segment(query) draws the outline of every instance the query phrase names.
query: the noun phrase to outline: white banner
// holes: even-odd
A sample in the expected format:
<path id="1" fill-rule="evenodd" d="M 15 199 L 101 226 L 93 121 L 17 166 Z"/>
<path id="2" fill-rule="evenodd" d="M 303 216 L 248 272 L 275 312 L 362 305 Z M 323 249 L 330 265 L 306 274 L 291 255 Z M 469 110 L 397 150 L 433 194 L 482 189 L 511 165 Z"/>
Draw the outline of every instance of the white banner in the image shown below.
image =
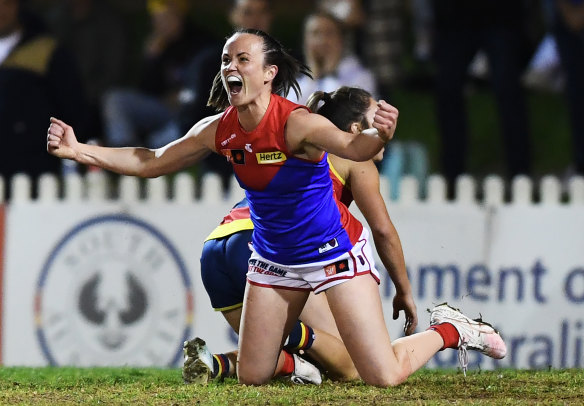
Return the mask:
<path id="1" fill-rule="evenodd" d="M 203 240 L 227 212 L 234 201 L 211 204 L 140 203 L 127 206 L 121 203 L 16 203 L 9 206 L 6 214 L 2 346 L 2 360 L 5 365 L 90 365 L 178 366 L 182 364 L 182 341 L 200 335 L 215 353 L 236 349 L 236 340 L 220 313 L 213 311 L 200 279 L 199 260 Z M 507 343 L 509 353 L 504 360 L 496 362 L 474 354 L 470 365 L 488 369 L 498 366 L 522 368 L 584 367 L 584 208 L 561 206 L 504 206 L 492 209 L 471 205 L 440 204 L 417 204 L 412 206 L 390 205 L 389 212 L 401 237 L 419 316 L 419 332 L 427 328 L 429 316 L 425 310 L 446 301 L 473 317 L 481 316 L 500 330 Z M 396 321 L 391 320 L 394 287 L 385 277 L 380 286 L 387 322 L 392 339 L 402 335 L 403 317 Z M 456 352 L 448 350 L 438 354 L 427 366 L 432 367 L 456 367 Z"/>
<path id="2" fill-rule="evenodd" d="M 182 365 L 182 342 L 196 334 L 224 337 L 228 326 L 212 309 L 199 277 L 199 258 L 203 240 L 230 208 L 231 204 L 196 207 L 164 204 L 133 204 L 130 208 L 119 204 L 39 204 L 23 203 L 10 206 L 7 218 L 6 266 L 4 275 L 3 358 L 4 365 L 68 365 L 85 366 L 96 365 L 171 366 Z"/>
<path id="3" fill-rule="evenodd" d="M 506 206 L 490 209 L 478 206 L 446 204 L 438 205 L 389 206 L 388 210 L 401 238 L 414 295 L 418 308 L 419 332 L 428 327 L 429 315 L 426 310 L 444 302 L 459 308 L 472 318 L 482 317 L 499 329 L 508 346 L 508 355 L 500 362 L 470 351 L 472 367 L 479 364 L 484 369 L 499 367 L 526 368 L 547 368 L 584 367 L 584 208 L 563 206 Z M 391 320 L 392 308 L 391 300 L 395 291 L 386 278 L 381 286 L 385 314 L 391 337 L 395 338 L 402 336 L 403 317 L 398 321 Z M 428 363 L 428 367 L 456 367 L 458 363 L 455 351 L 446 350 L 440 353 Z"/>

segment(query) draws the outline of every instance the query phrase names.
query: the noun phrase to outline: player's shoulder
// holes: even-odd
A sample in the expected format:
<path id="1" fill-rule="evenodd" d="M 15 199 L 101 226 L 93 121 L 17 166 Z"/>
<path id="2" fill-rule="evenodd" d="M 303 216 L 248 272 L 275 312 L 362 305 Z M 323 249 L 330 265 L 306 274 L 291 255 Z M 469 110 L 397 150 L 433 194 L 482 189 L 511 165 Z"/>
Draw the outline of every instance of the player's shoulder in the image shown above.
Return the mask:
<path id="1" fill-rule="evenodd" d="M 320 123 L 329 121 L 321 115 L 314 113 L 310 112 L 308 109 L 300 107 L 293 110 L 290 114 L 288 118 L 288 123 L 292 122 L 292 124 L 303 126 Z"/>
<path id="2" fill-rule="evenodd" d="M 205 117 L 192 126 L 188 133 L 192 136 L 195 136 L 212 133 L 214 135 L 217 129 L 218 125 L 223 113 L 219 113 L 214 115 Z"/>
<path id="3" fill-rule="evenodd" d="M 328 157 L 329 167 L 334 174 L 344 180 L 344 179 L 348 178 L 349 172 L 351 167 L 351 163 L 355 162 L 344 158 L 342 158 L 336 155 L 328 153 Z"/>

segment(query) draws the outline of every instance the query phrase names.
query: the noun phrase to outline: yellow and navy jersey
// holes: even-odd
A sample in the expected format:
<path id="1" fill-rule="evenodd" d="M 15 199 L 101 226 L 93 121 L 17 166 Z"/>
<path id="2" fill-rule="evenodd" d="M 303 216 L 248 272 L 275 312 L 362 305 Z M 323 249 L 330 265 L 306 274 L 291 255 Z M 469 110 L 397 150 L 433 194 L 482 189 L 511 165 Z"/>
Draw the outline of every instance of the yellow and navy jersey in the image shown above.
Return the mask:
<path id="1" fill-rule="evenodd" d="M 353 201 L 353 196 L 351 191 L 346 185 L 346 181 L 337 171 L 334 167 L 329 157 L 327 158 L 329 165 L 329 174 L 332 181 L 334 194 L 336 199 L 342 203 L 348 208 Z"/>
<path id="2" fill-rule="evenodd" d="M 206 241 L 225 237 L 232 234 L 245 230 L 249 230 L 253 229 L 253 224 L 250 218 L 249 207 L 246 197 L 234 206 L 221 222 L 210 234 L 205 240 Z"/>

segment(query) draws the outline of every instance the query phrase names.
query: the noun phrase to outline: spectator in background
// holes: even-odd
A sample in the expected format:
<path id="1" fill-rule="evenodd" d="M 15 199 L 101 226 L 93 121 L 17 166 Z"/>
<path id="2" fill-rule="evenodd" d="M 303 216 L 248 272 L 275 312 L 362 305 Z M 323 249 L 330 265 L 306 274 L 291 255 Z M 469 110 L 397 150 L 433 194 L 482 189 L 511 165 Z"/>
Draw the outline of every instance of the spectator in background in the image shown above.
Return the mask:
<path id="1" fill-rule="evenodd" d="M 48 117 L 56 115 L 64 115 L 84 128 L 85 103 L 82 83 L 73 56 L 50 35 L 39 17 L 27 10 L 22 0 L 0 0 L 0 122 L 2 126 L 1 137 L 4 153 L 0 163 L 0 173 L 7 182 L 6 198 L 10 198 L 11 193 L 9 180 L 15 173 L 27 173 L 35 181 L 38 176 L 44 173 L 60 174 L 61 164 L 60 160 L 47 156 L 45 147 L 39 147 L 39 137 L 44 137 Z M 36 197 L 36 182 L 33 182 L 33 197 Z"/>
<path id="2" fill-rule="evenodd" d="M 556 40 L 561 64 L 565 74 L 566 85 L 565 92 L 571 125 L 574 155 L 574 172 L 579 175 L 584 175 L 584 0 L 550 0 L 553 4 L 554 16 L 552 27 L 552 32 Z"/>
<path id="3" fill-rule="evenodd" d="M 360 42 L 363 60 L 374 73 L 378 86 L 380 97 L 387 99 L 391 97 L 393 89 L 400 80 L 402 76 L 401 60 L 404 53 L 404 2 L 400 0 L 370 0 L 365 3 L 366 24 L 363 24 L 362 35 Z"/>
<path id="4" fill-rule="evenodd" d="M 412 31 L 414 44 L 413 45 L 413 55 L 415 59 L 420 62 L 429 62 L 431 58 L 432 42 L 432 32 L 433 20 L 431 0 L 411 0 L 410 4 L 412 16 Z"/>
<path id="5" fill-rule="evenodd" d="M 350 52 L 345 45 L 344 38 L 345 27 L 342 22 L 328 12 L 318 11 L 308 15 L 304 24 L 303 44 L 305 61 L 313 73 L 313 79 L 303 76 L 298 79 L 301 92 L 300 98 L 293 94 L 288 95 L 289 99 L 300 104 L 305 104 L 309 95 L 318 90 L 327 92 L 331 92 L 341 86 L 359 87 L 373 94 L 377 98 L 377 85 L 373 73 L 362 64 L 356 55 Z"/>
<path id="6" fill-rule="evenodd" d="M 394 89 L 399 83 L 403 84 L 404 75 L 401 64 L 404 53 L 404 30 L 405 1 L 399 0 L 369 0 L 363 3 L 365 15 L 364 19 L 367 23 L 363 25 L 360 43 L 363 50 L 363 59 L 375 76 L 380 98 L 391 101 Z M 390 198 L 396 201 L 399 197 L 402 177 L 408 175 L 414 176 L 418 182 L 420 198 L 425 195 L 425 186 L 429 165 L 428 153 L 426 146 L 415 140 L 402 140 L 398 139 L 389 144 L 386 148 L 383 161 L 377 165 L 380 172 L 390 183 Z M 428 30 L 431 25 L 431 16 L 429 0 L 411 0 L 410 4 L 413 17 L 413 32 L 415 41 L 414 56 L 421 61 L 428 57 L 430 47 Z"/>
<path id="7" fill-rule="evenodd" d="M 184 86 L 181 93 L 180 120 L 182 131 L 186 133 L 192 125 L 204 117 L 214 114 L 215 110 L 207 105 L 208 94 L 221 61 L 221 55 L 223 47 L 223 41 L 212 41 L 192 59 L 187 69 Z M 257 29 L 266 32 L 270 32 L 273 19 L 273 11 L 269 0 L 234 0 L 228 16 L 233 29 L 246 28 Z M 202 183 L 205 174 L 210 172 L 217 173 L 221 178 L 223 194 L 227 197 L 233 176 L 232 166 L 222 157 L 216 154 L 211 154 L 200 163 L 197 175 L 197 185 L 196 196 L 200 197 Z"/>
<path id="8" fill-rule="evenodd" d="M 524 5 L 523 1 L 486 0 L 433 0 L 434 27 L 435 31 L 434 42 L 437 118 L 441 143 L 441 158 L 442 170 L 449 184 L 449 196 L 452 197 L 455 178 L 467 171 L 468 143 L 469 138 L 467 116 L 465 109 L 464 91 L 469 65 L 478 50 L 482 49 L 488 56 L 490 79 L 497 103 L 506 160 L 507 172 L 510 177 L 531 172 L 531 146 L 526 103 L 520 79 L 522 65 L 524 33 L 523 29 Z"/>
<path id="9" fill-rule="evenodd" d="M 330 92 L 342 86 L 358 87 L 366 90 L 377 97 L 378 91 L 377 81 L 373 72 L 364 66 L 356 55 L 346 46 L 344 34 L 347 30 L 345 25 L 337 18 L 327 11 L 317 11 L 307 16 L 304 26 L 304 51 L 306 64 L 310 67 L 314 79 L 304 76 L 298 79 L 302 94 L 299 98 L 294 94 L 287 95 L 289 99 L 300 104 L 305 104 L 309 95 L 316 91 Z M 383 161 L 377 164 L 378 168 L 383 176 L 389 179 L 391 188 L 390 197 L 395 201 L 399 196 L 399 189 L 402 175 L 411 174 L 417 178 L 420 186 L 420 194 L 423 195 L 427 173 L 428 161 L 426 147 L 416 142 L 407 142 L 393 141 L 385 150 Z M 337 10 L 337 14 L 342 14 Z"/>
<path id="10" fill-rule="evenodd" d="M 110 2 L 102 0 L 67 0 L 60 3 L 49 12 L 48 21 L 52 29 L 63 45 L 67 47 L 73 54 L 81 71 L 88 102 L 88 137 L 100 140 L 103 132 L 101 100 L 106 91 L 121 84 L 125 71 L 127 44 L 127 35 L 121 15 L 111 7 Z"/>
<path id="11" fill-rule="evenodd" d="M 152 148 L 159 147 L 182 136 L 178 117 L 179 93 L 184 83 L 184 74 L 188 63 L 193 56 L 207 45 L 211 36 L 194 26 L 189 19 L 189 0 L 148 0 L 147 7 L 151 20 L 151 30 L 144 44 L 142 70 L 138 89 L 114 89 L 106 93 L 103 106 L 105 131 L 104 143 L 109 146 L 139 145 Z"/>
<path id="12" fill-rule="evenodd" d="M 342 22 L 345 28 L 344 35 L 344 43 L 349 52 L 355 54 L 360 58 L 364 58 L 362 43 L 363 45 L 363 29 L 366 15 L 362 0 L 317 0 L 316 5 L 316 10 L 325 12 L 330 14 Z M 384 2 L 389 0 L 380 0 Z"/>

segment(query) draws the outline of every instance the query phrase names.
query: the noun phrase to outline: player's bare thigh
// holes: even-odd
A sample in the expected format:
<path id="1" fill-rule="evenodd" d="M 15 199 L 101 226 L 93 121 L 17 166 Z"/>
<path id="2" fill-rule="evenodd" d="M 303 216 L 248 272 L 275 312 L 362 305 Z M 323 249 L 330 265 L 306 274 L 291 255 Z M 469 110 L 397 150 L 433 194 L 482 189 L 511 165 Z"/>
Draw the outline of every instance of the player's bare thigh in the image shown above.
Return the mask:
<path id="1" fill-rule="evenodd" d="M 244 305 L 240 324 L 238 370 L 239 382 L 249 384 L 262 384 L 268 382 L 273 376 L 282 344 L 296 321 L 306 301 L 308 291 L 303 291 L 262 287 L 257 286 L 247 283 L 244 299 Z"/>
<path id="2" fill-rule="evenodd" d="M 378 286 L 377 282 L 369 275 L 360 275 L 351 280 L 333 287 L 326 291 L 329 304 L 336 321 L 341 336 L 361 377 L 368 383 L 383 385 L 385 381 L 398 371 L 401 370 L 391 344 L 390 337 L 385 323 Z"/>
<path id="3" fill-rule="evenodd" d="M 311 292 L 300 316 L 300 320 L 311 327 L 325 332 L 340 339 L 340 335 L 337 328 L 336 323 L 330 309 L 325 293 L 315 294 Z"/>

